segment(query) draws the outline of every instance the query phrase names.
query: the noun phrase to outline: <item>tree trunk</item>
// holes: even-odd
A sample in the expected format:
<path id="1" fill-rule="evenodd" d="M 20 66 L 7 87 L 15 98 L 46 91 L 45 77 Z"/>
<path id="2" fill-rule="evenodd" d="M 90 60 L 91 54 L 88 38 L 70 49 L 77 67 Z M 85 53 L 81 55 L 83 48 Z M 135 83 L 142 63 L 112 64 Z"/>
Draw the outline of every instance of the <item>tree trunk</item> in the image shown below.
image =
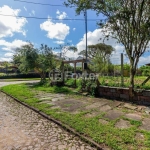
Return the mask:
<path id="1" fill-rule="evenodd" d="M 130 69 L 130 87 L 134 88 L 134 73 L 133 69 Z"/>
<path id="2" fill-rule="evenodd" d="M 42 81 L 45 81 L 46 79 L 46 75 L 44 71 L 42 71 Z"/>
<path id="3" fill-rule="evenodd" d="M 135 67 L 132 65 L 131 64 L 130 71 L 130 90 L 129 94 L 131 98 L 134 96 L 134 78 L 136 71 Z"/>

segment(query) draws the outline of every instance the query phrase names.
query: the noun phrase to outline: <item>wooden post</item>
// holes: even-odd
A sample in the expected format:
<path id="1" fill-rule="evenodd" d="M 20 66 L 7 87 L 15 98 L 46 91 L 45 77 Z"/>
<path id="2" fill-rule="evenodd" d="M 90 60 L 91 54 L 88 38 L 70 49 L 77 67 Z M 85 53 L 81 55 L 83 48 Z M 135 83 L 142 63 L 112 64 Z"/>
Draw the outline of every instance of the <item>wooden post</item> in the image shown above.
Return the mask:
<path id="1" fill-rule="evenodd" d="M 83 66 L 83 60 L 82 62 L 82 74 L 84 69 Z"/>
<path id="2" fill-rule="evenodd" d="M 125 85 L 124 84 L 124 80 L 123 75 L 124 77 L 123 72 L 123 53 L 121 53 L 121 86 Z"/>
<path id="3" fill-rule="evenodd" d="M 75 78 L 74 86 L 76 87 L 76 61 L 74 64 L 74 68 Z"/>
<path id="4" fill-rule="evenodd" d="M 62 62 L 62 77 L 63 85 L 65 83 L 65 79 L 64 66 L 64 62 Z"/>

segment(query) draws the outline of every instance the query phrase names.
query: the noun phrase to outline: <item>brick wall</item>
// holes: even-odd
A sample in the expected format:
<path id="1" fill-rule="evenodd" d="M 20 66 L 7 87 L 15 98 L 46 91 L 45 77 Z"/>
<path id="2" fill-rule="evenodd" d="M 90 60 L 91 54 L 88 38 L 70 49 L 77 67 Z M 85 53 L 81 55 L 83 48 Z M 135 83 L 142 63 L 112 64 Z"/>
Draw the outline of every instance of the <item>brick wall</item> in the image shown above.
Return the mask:
<path id="1" fill-rule="evenodd" d="M 127 101 L 131 101 L 135 103 L 147 105 L 150 105 L 150 91 L 146 90 L 140 91 L 135 91 L 135 95 L 132 99 L 129 95 L 129 88 L 122 88 L 114 87 L 100 86 L 98 90 L 98 93 L 100 97 L 105 97 L 111 99 L 122 100 Z"/>

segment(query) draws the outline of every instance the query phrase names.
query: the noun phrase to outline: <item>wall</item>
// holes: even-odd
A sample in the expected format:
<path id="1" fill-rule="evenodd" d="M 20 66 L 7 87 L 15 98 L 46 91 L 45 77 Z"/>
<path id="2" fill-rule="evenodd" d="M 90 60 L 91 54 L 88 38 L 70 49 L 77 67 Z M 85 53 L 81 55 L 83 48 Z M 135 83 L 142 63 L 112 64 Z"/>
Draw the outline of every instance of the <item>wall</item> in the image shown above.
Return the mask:
<path id="1" fill-rule="evenodd" d="M 150 91 L 147 90 L 143 90 L 135 91 L 135 95 L 132 99 L 129 95 L 129 88 L 124 88 L 114 87 L 100 86 L 98 89 L 98 95 L 101 97 L 107 97 L 105 98 L 120 100 L 128 101 L 132 102 L 131 101 L 138 104 L 150 105 Z"/>

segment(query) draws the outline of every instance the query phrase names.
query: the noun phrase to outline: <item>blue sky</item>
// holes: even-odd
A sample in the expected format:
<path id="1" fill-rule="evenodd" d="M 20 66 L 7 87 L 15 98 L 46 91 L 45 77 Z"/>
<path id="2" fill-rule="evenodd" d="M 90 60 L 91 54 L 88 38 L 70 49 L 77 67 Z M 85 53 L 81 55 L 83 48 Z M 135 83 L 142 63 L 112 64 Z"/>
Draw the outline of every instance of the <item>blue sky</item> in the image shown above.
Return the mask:
<path id="1" fill-rule="evenodd" d="M 0 1 L 0 61 L 11 61 L 14 50 L 24 44 L 28 41 L 32 42 L 35 46 L 35 47 L 39 48 L 42 43 L 54 48 L 55 47 L 59 47 L 60 44 L 64 44 L 68 43 L 77 47 L 79 51 L 75 53 L 71 52 L 67 52 L 65 56 L 72 57 L 78 57 L 78 53 L 85 48 L 85 29 L 84 14 L 77 16 L 74 8 L 67 8 L 63 6 L 63 0 L 50 0 L 52 1 L 47 0 L 41 1 L 43 0 L 27 0 L 25 1 L 47 4 L 58 5 L 62 6 L 52 6 L 38 5 L 21 2 L 13 0 L 6 0 L 4 1 Z M 103 36 L 101 31 L 96 24 L 96 20 L 94 21 L 88 21 L 88 45 L 92 44 L 96 44 L 100 42 L 99 39 L 104 37 Z M 105 43 L 111 45 L 117 50 L 114 54 L 112 59 L 113 63 L 120 63 L 120 53 L 123 53 L 124 47 L 120 45 L 119 46 L 113 38 Z M 96 13 L 92 11 L 87 11 L 88 19 L 103 19 L 103 16 L 96 16 Z M 145 54 L 140 60 L 140 65 L 142 65 L 149 62 L 150 58 L 149 53 L 145 53 Z M 46 19 L 21 18 L 16 16 L 36 17 L 40 18 L 44 18 Z M 66 19 L 80 19 L 84 19 L 80 21 L 74 20 L 63 20 Z M 5 16 L 10 15 L 12 16 Z"/>

